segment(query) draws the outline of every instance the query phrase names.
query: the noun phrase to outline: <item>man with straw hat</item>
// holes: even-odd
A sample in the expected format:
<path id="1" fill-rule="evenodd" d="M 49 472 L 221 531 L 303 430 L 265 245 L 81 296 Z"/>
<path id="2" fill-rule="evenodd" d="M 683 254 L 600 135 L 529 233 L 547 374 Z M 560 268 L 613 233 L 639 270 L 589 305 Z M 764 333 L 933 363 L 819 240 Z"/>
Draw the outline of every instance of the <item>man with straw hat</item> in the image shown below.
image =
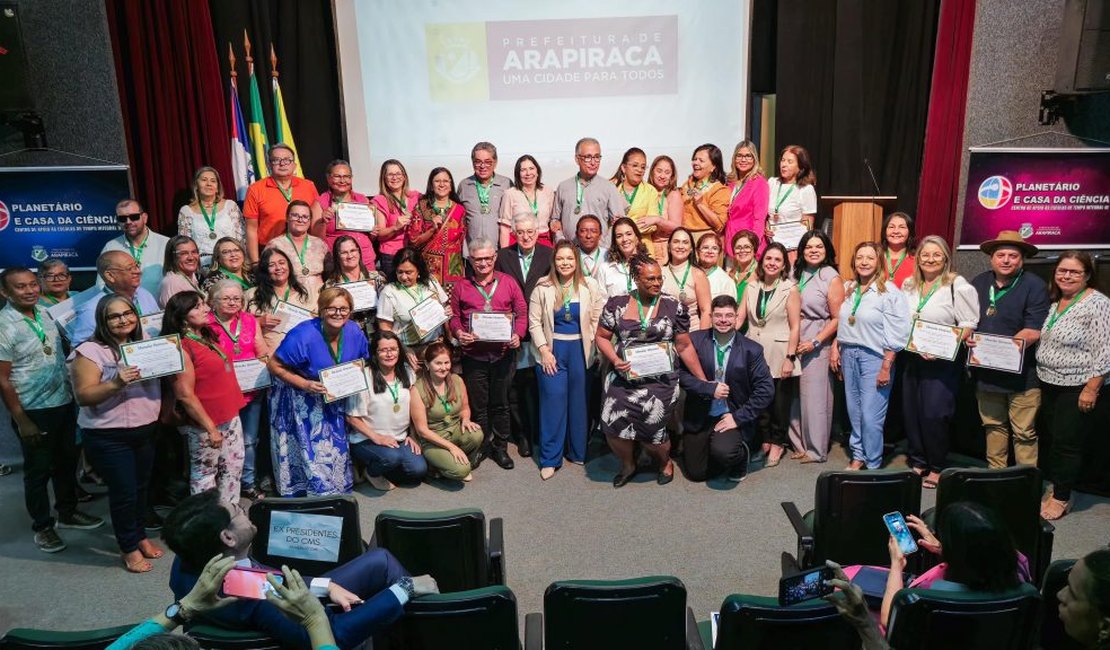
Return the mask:
<path id="1" fill-rule="evenodd" d="M 1046 283 L 1035 274 L 1024 272 L 1024 259 L 1036 256 L 1039 249 L 1024 240 L 1019 231 L 1003 230 L 993 239 L 982 243 L 979 248 L 990 257 L 991 270 L 982 273 L 971 281 L 979 296 L 980 314 L 978 330 L 969 340 L 977 386 L 977 397 L 980 415 L 986 432 L 986 455 L 990 468 L 1006 468 L 1009 464 L 1009 448 L 1012 440 L 1016 464 L 1037 466 L 1038 444 L 1034 422 L 1040 403 L 1040 391 L 1035 368 L 1035 348 L 1050 305 Z M 979 344 L 981 335 L 1004 337 L 1023 342 L 1024 350 L 1020 371 L 984 367 L 992 360 L 984 354 L 978 366 L 974 348 Z"/>

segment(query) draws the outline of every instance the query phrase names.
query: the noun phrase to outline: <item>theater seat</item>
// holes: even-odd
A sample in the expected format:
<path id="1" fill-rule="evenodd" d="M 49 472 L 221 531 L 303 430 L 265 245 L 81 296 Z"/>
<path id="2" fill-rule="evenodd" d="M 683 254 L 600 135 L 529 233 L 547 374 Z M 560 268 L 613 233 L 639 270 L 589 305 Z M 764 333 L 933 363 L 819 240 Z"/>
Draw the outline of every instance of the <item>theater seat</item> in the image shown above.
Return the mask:
<path id="1" fill-rule="evenodd" d="M 381 650 L 434 650 L 457 647 L 480 647 L 486 650 L 519 650 L 520 643 L 516 597 L 506 586 L 497 585 L 480 589 L 424 596 L 413 600 L 406 606 L 404 615 L 383 639 L 375 641 L 375 648 Z"/>
<path id="2" fill-rule="evenodd" d="M 284 564 L 307 576 L 320 576 L 358 557 L 365 551 L 366 545 L 362 539 L 358 502 L 353 495 L 289 498 L 265 498 L 253 503 L 247 515 L 258 531 L 252 547 L 252 557 L 262 565 L 279 568 Z M 271 552 L 271 522 L 273 512 L 331 516 L 342 519 L 337 559 L 333 561 L 313 560 L 283 555 L 277 552 Z"/>
<path id="3" fill-rule="evenodd" d="M 132 629 L 135 624 L 81 631 L 53 631 L 25 628 L 11 628 L 0 640 L 0 649 L 7 650 L 59 649 L 74 650 L 102 650 Z"/>
<path id="4" fill-rule="evenodd" d="M 1017 588 L 1001 594 L 984 594 L 944 591 L 932 589 L 902 589 L 894 596 L 887 632 L 887 638 L 892 648 L 900 650 L 928 650 L 957 647 L 981 650 L 1031 650 L 1035 645 L 1041 598 L 1036 586 L 1024 583 Z"/>
<path id="5" fill-rule="evenodd" d="M 823 601 L 809 601 L 790 606 L 780 606 L 776 598 L 739 594 L 726 597 L 720 608 L 716 650 L 811 650 L 815 648 L 826 650 L 858 650 L 860 643 L 859 634 L 837 611 L 833 606 Z"/>
<path id="6" fill-rule="evenodd" d="M 457 509 L 437 512 L 414 512 L 395 510 L 384 510 L 375 519 L 374 544 L 391 552 L 409 572 L 415 575 L 430 574 L 437 582 L 442 593 L 462 591 L 505 583 L 502 519 L 492 518 L 489 523 L 489 536 L 487 541 L 484 513 L 477 509 Z"/>

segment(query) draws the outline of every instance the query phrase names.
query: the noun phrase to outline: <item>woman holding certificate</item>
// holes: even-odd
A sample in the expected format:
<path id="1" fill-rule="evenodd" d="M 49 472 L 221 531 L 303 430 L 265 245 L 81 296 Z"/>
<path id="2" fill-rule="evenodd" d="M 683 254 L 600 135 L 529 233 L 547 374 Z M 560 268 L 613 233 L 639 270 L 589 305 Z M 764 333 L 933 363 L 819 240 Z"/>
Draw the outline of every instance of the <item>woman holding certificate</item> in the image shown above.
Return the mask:
<path id="1" fill-rule="evenodd" d="M 730 191 L 726 184 L 726 178 L 720 149 L 712 144 L 703 144 L 694 151 L 691 161 L 692 173 L 682 188 L 683 202 L 683 216 L 682 225 L 690 231 L 692 240 L 707 232 L 723 233 L 728 219 Z M 707 321 L 704 327 L 710 327 Z"/>
<path id="2" fill-rule="evenodd" d="M 1061 254 L 1055 268 L 1050 293 L 1053 303 L 1042 329 L 1036 355 L 1038 376 L 1041 382 L 1042 408 L 1047 437 L 1052 440 L 1048 456 L 1049 477 L 1053 485 L 1052 494 L 1042 503 L 1041 516 L 1048 520 L 1060 519 L 1070 510 L 1072 491 L 1080 472 L 1085 445 L 1092 435 L 1105 435 L 1107 407 L 1100 398 L 1110 366 L 1110 299 L 1097 289 L 1097 277 L 1091 256 L 1087 252 L 1067 251 Z"/>
<path id="3" fill-rule="evenodd" d="M 629 261 L 636 288 L 630 295 L 611 297 L 600 314 L 595 340 L 598 352 L 610 363 L 610 371 L 605 381 L 601 418 L 601 428 L 615 454 L 621 460 L 621 468 L 612 481 L 615 488 L 626 486 L 636 472 L 634 452 L 637 441 L 656 460 L 659 468 L 657 482 L 663 486 L 673 479 L 674 466 L 669 457 L 671 447 L 666 426 L 677 399 L 679 390 L 671 346 L 692 375 L 705 382 L 705 377 L 689 340 L 689 317 L 682 302 L 662 292 L 663 273 L 658 263 L 642 252 Z"/>
<path id="4" fill-rule="evenodd" d="M 368 366 L 364 371 L 368 388 L 348 398 L 346 416 L 348 440 L 352 455 L 366 465 L 369 483 L 376 489 L 386 492 L 395 488 L 394 483 L 410 483 L 422 481 L 428 468 L 419 443 L 410 434 L 410 389 L 415 379 L 399 337 L 391 332 L 383 331 L 374 334 L 370 340 L 370 358 Z"/>
<path id="5" fill-rule="evenodd" d="M 583 275 L 580 268 L 575 243 L 565 240 L 555 245 L 552 272 L 537 282 L 529 303 L 529 330 L 538 363 L 536 369 L 540 393 L 540 445 L 539 458 L 542 480 L 549 480 L 561 465 L 564 454 L 572 463 L 583 464 L 586 456 L 587 426 L 587 368 L 593 363 L 594 349 L 593 340 L 601 310 L 606 300 L 605 294 L 596 281 Z"/>
<path id="6" fill-rule="evenodd" d="M 286 212 L 286 228 L 285 233 L 269 242 L 266 247 L 281 250 L 293 264 L 292 273 L 305 288 L 316 292 L 322 288 L 325 263 L 329 251 L 323 240 L 308 233 L 312 217 L 310 205 L 304 201 L 295 200 L 289 203 Z"/>
<path id="7" fill-rule="evenodd" d="M 193 239 L 198 245 L 201 256 L 201 264 L 207 266 L 212 263 L 217 240 L 221 238 L 230 238 L 240 242 L 246 242 L 245 220 L 235 200 L 226 199 L 220 176 L 215 168 L 208 166 L 201 166 L 195 174 L 193 185 L 193 201 L 181 207 L 177 218 L 178 234 Z"/>
<path id="8" fill-rule="evenodd" d="M 219 340 L 209 323 L 210 309 L 199 293 L 189 291 L 176 294 L 166 305 L 161 335 L 180 335 L 185 369 L 174 376 L 171 381 L 177 405 L 181 408 L 182 423 L 177 427 L 188 445 L 190 460 L 190 493 L 194 494 L 216 488 L 223 502 L 236 505 L 240 497 L 240 482 L 244 459 L 244 445 L 239 411 L 245 404 L 230 358 L 219 345 Z"/>
<path id="9" fill-rule="evenodd" d="M 466 211 L 456 191 L 451 172 L 445 168 L 439 167 L 432 170 L 429 176 L 427 190 L 407 229 L 407 235 L 410 245 L 421 251 L 430 273 L 449 292 L 455 282 L 464 279 L 466 266 L 463 256 L 463 244 L 466 234 Z M 383 274 L 390 275 L 383 266 Z"/>
<path id="10" fill-rule="evenodd" d="M 88 340 L 77 345 L 69 359 L 69 371 L 79 409 L 78 424 L 82 430 L 86 457 L 97 473 L 108 485 L 109 507 L 116 540 L 122 554 L 122 561 L 129 572 L 144 573 L 154 568 L 148 560 L 162 557 L 163 551 L 145 536 L 144 521 L 147 502 L 147 489 L 154 462 L 154 441 L 162 403 L 161 384 L 158 380 L 141 381 L 139 368 L 126 365 L 121 356 L 120 346 L 143 339 L 135 306 L 119 293 L 101 297 L 96 307 L 95 330 Z"/>
<path id="11" fill-rule="evenodd" d="M 407 230 L 412 220 L 421 195 L 418 191 L 409 189 L 409 179 L 405 168 L 399 160 L 389 159 L 382 164 L 379 179 L 379 194 L 370 200 L 377 218 L 377 238 L 381 255 L 381 270 L 386 276 L 390 273 L 393 256 L 405 245 Z"/>
<path id="12" fill-rule="evenodd" d="M 616 172 L 610 179 L 624 198 L 626 205 L 624 215 L 634 220 L 643 236 L 643 241 L 650 251 L 651 240 L 660 222 L 666 219 L 659 214 L 663 211 L 660 206 L 659 193 L 651 184 L 645 181 L 645 173 L 647 169 L 647 159 L 643 150 L 635 147 L 626 151 Z"/>
<path id="13" fill-rule="evenodd" d="M 479 424 L 472 420 L 467 391 L 464 380 L 451 372 L 451 352 L 447 345 L 437 341 L 426 348 L 422 357 L 423 369 L 411 390 L 410 406 L 413 429 L 419 437 L 424 457 L 431 470 L 444 478 L 467 482 L 472 480 L 472 469 L 476 466 L 483 442 L 483 433 Z"/>
<path id="14" fill-rule="evenodd" d="M 376 271 L 372 271 L 363 263 L 361 250 L 356 239 L 347 235 L 340 235 L 334 241 L 332 252 L 332 271 L 324 286 L 341 286 L 350 292 L 355 302 L 355 310 L 351 317 L 352 321 L 359 325 L 368 337 L 373 331 L 373 311 L 377 304 L 380 276 Z"/>
<path id="15" fill-rule="evenodd" d="M 763 440 L 763 451 L 766 456 L 765 467 L 776 467 L 781 460 L 788 438 L 800 438 L 798 415 L 795 405 L 801 368 L 796 352 L 800 338 L 801 298 L 796 283 L 789 277 L 790 265 L 785 247 L 777 243 L 771 243 L 765 249 L 756 272 L 756 280 L 747 287 L 737 321 L 748 324 L 747 337 L 761 345 L 775 386 L 774 400 L 771 406 L 760 418 L 758 428 Z"/>
<path id="16" fill-rule="evenodd" d="M 903 423 L 908 441 L 907 464 L 917 473 L 924 476 L 922 487 L 935 488 L 944 467 L 949 445 L 949 426 L 955 411 L 956 395 L 964 362 L 957 361 L 960 344 L 969 337 L 978 324 L 979 314 L 978 294 L 973 286 L 953 270 L 950 251 L 943 238 L 932 235 L 923 239 L 917 251 L 914 275 L 902 286 L 912 312 L 911 336 L 905 350 L 916 353 L 907 355 L 902 377 Z"/>
<path id="17" fill-rule="evenodd" d="M 692 233 L 684 226 L 673 231 L 668 242 L 668 254 L 663 276 L 663 292 L 677 299 L 685 306 L 690 318 L 690 330 L 707 329 L 710 325 L 710 305 L 712 298 L 708 281 L 704 272 L 694 263 L 693 254 L 694 243 Z"/>
<path id="18" fill-rule="evenodd" d="M 755 233 L 759 246 L 758 254 L 762 254 L 763 234 L 766 218 L 766 209 L 769 199 L 769 186 L 759 162 L 758 147 L 751 140 L 743 140 L 735 146 L 732 162 L 732 170 L 727 176 L 730 199 L 727 214 L 728 218 L 724 233 L 724 242 L 731 243 L 740 231 L 746 230 Z M 731 247 L 725 253 L 731 258 L 734 254 Z"/>
<path id="19" fill-rule="evenodd" d="M 620 217 L 611 226 L 611 245 L 608 251 L 606 261 L 602 266 L 599 275 L 602 286 L 609 298 L 629 294 L 632 290 L 635 281 L 630 272 L 630 259 L 639 254 L 648 255 L 648 249 L 642 242 L 642 237 L 634 221 L 627 217 Z"/>
<path id="20" fill-rule="evenodd" d="M 797 353 L 801 366 L 801 378 L 799 382 L 800 425 L 799 436 L 790 439 L 795 452 L 790 457 L 803 463 L 823 462 L 827 459 L 833 410 L 832 380 L 829 370 L 830 341 L 835 338 L 839 323 L 839 311 L 844 298 L 843 284 L 837 271 L 834 246 L 827 235 L 818 229 L 804 234 L 799 243 L 801 259 L 794 273 L 801 299 L 801 314 L 800 333 Z"/>
<path id="21" fill-rule="evenodd" d="M 817 196 L 814 188 L 816 180 L 807 150 L 797 145 L 789 145 L 783 149 L 779 162 L 779 175 L 768 180 L 769 200 L 767 210 L 767 221 L 765 232 L 768 241 L 774 241 L 774 230 L 777 224 L 796 224 L 790 227 L 812 230 L 817 210 Z M 792 252 L 791 259 L 796 259 L 796 252 Z"/>
<path id="22" fill-rule="evenodd" d="M 329 163 L 326 169 L 327 192 L 319 194 L 312 206 L 312 234 L 322 239 L 330 251 L 340 236 L 353 237 L 361 253 L 364 265 L 370 269 L 375 269 L 375 253 L 371 240 L 376 230 L 376 220 L 368 197 L 353 190 L 353 175 L 349 162 L 338 159 Z"/>
<path id="23" fill-rule="evenodd" d="M 238 241 L 227 236 L 218 240 L 215 245 L 211 263 L 201 284 L 204 293 L 208 294 L 215 285 L 221 281 L 226 280 L 234 281 L 245 291 L 253 285 L 253 279 L 247 261 L 245 247 Z"/>
<path id="24" fill-rule="evenodd" d="M 244 310 L 245 298 L 241 287 L 237 282 L 225 279 L 217 283 L 209 294 L 209 325 L 217 337 L 219 347 L 235 366 L 243 366 L 254 373 L 258 373 L 270 357 L 271 349 L 264 338 L 258 319 L 248 311 Z M 264 387 L 253 391 L 250 385 L 244 386 L 241 381 L 239 385 L 245 402 L 239 413 L 243 433 L 244 459 L 241 480 L 240 496 L 254 500 L 264 496 L 256 481 L 256 452 L 266 391 Z"/>
<path id="25" fill-rule="evenodd" d="M 904 347 L 910 328 L 909 307 L 904 294 L 891 283 L 881 262 L 881 247 L 876 242 L 864 242 L 856 246 L 853 256 L 853 278 L 845 285 L 845 298 L 839 310 L 838 329 L 830 354 L 830 368 L 844 378 L 848 414 L 852 425 L 849 443 L 852 458 L 847 470 L 879 469 L 883 458 L 883 429 L 894 376 L 893 367 L 896 353 Z"/>
<path id="26" fill-rule="evenodd" d="M 553 235 L 550 227 L 555 199 L 554 190 L 542 183 L 542 170 L 533 156 L 526 154 L 517 159 L 514 170 L 514 186 L 505 190 L 501 203 L 499 219 L 499 247 L 504 248 L 515 244 L 512 228 L 514 215 L 526 212 L 530 213 L 535 217 L 539 232 L 537 243 L 551 248 Z"/>
<path id="27" fill-rule="evenodd" d="M 655 232 L 644 242 L 650 256 L 657 260 L 663 260 L 666 255 L 666 243 L 672 230 L 682 225 L 684 207 L 682 194 L 677 188 L 677 169 L 673 160 L 669 156 L 661 155 L 653 160 L 646 177 L 648 181 L 658 194 L 656 213 L 662 217 L 656 225 Z"/>
<path id="28" fill-rule="evenodd" d="M 275 460 L 276 489 L 281 496 L 330 495 L 350 493 L 352 486 L 343 398 L 367 388 L 361 365 L 368 354 L 367 339 L 358 326 L 349 320 L 353 304 L 352 296 L 343 288 L 331 287 L 323 290 L 318 300 L 319 317 L 302 322 L 293 328 L 275 351 L 268 364 L 273 380 L 270 395 L 271 444 Z"/>
<path id="29" fill-rule="evenodd" d="M 443 339 L 443 324 L 450 315 L 449 298 L 443 288 L 429 273 L 423 257 L 414 248 L 406 247 L 396 254 L 393 265 L 393 276 L 388 279 L 380 294 L 377 315 L 378 328 L 384 331 L 391 331 L 400 337 L 405 347 L 417 362 L 421 359 L 424 348 L 432 343 Z"/>
<path id="30" fill-rule="evenodd" d="M 262 253 L 256 271 L 257 286 L 247 290 L 244 295 L 248 311 L 256 315 L 267 345 L 272 350 L 278 347 L 289 330 L 301 320 L 306 320 L 315 315 L 317 292 L 304 287 L 292 272 L 293 265 L 288 255 L 278 248 L 265 248 Z"/>
<path id="31" fill-rule="evenodd" d="M 158 305 L 164 307 L 172 296 L 183 291 L 196 291 L 203 294 L 198 273 L 200 266 L 200 254 L 196 243 L 190 237 L 178 235 L 171 238 L 166 244 L 163 268 L 163 278 L 160 285 L 158 300 Z"/>
<path id="32" fill-rule="evenodd" d="M 698 238 L 696 256 L 698 268 L 702 270 L 706 276 L 710 292 L 710 300 L 720 295 L 736 296 L 736 284 L 728 274 L 723 270 L 722 241 L 716 233 L 707 233 Z"/>

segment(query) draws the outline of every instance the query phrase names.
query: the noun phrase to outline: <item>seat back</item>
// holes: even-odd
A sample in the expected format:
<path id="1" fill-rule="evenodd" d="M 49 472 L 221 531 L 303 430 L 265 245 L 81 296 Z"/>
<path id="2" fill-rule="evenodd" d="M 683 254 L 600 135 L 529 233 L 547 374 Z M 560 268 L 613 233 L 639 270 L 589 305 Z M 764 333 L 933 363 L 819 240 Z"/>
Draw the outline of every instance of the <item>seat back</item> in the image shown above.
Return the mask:
<path id="1" fill-rule="evenodd" d="M 551 583 L 544 595 L 544 648 L 635 648 L 639 650 L 673 650 L 686 648 L 686 590 L 682 581 L 670 576 L 654 576 L 634 579 L 613 581 L 562 581 Z"/>
<path id="2" fill-rule="evenodd" d="M 319 576 L 361 555 L 366 550 L 361 534 L 358 503 L 352 494 L 336 496 L 264 499 L 257 501 L 251 506 L 248 515 L 258 531 L 252 547 L 252 557 L 263 565 L 278 568 L 285 564 L 307 576 Z M 292 522 L 291 527 L 281 526 Z"/>
<path id="3" fill-rule="evenodd" d="M 404 615 L 393 627 L 383 642 L 374 644 L 376 648 L 387 650 L 438 650 L 442 648 L 476 645 L 480 638 L 480 647 L 490 650 L 519 650 L 520 642 L 516 598 L 509 588 L 498 585 L 479 589 L 426 596 L 412 601 L 406 606 Z"/>
<path id="4" fill-rule="evenodd" d="M 412 575 L 430 574 L 437 582 L 442 593 L 462 591 L 489 586 L 487 547 L 485 533 L 485 515 L 479 509 L 458 509 L 445 511 L 421 513 L 396 510 L 384 510 L 375 519 L 375 542 L 378 547 L 389 550 Z"/>
<path id="5" fill-rule="evenodd" d="M 1058 613 L 1059 601 L 1057 594 L 1067 583 L 1070 572 L 1077 560 L 1057 560 L 1048 566 L 1042 581 L 1041 593 L 1042 597 L 1040 620 L 1040 647 L 1055 650 L 1081 650 L 1084 646 L 1067 635 Z"/>
<path id="6" fill-rule="evenodd" d="M 1041 471 L 1034 466 L 1017 466 L 1003 469 L 965 468 L 952 468 L 943 471 L 938 485 L 935 511 L 939 517 L 950 504 L 961 501 L 972 501 L 989 507 L 996 512 L 1006 525 L 1017 549 L 1027 556 L 1031 568 L 1038 579 L 1048 558 L 1042 559 L 1040 504 L 1042 490 Z"/>
<path id="7" fill-rule="evenodd" d="M 828 558 L 843 565 L 860 564 L 885 565 L 889 563 L 888 539 L 889 533 L 883 521 L 884 514 L 894 511 L 907 515 L 919 515 L 921 499 L 921 477 L 909 470 L 881 470 L 877 471 L 834 471 L 822 472 L 816 481 L 813 524 L 814 542 L 814 557 L 811 566 L 823 565 Z"/>
<path id="8" fill-rule="evenodd" d="M 1041 597 L 1034 585 L 1024 583 L 1015 589 L 999 594 L 987 594 L 943 591 L 932 589 L 902 589 L 895 595 L 888 626 L 887 637 L 891 647 L 901 650 L 928 649 L 957 646 L 982 650 L 1030 650 L 1035 646 L 1037 626 Z"/>
<path id="9" fill-rule="evenodd" d="M 187 627 L 186 634 L 195 640 L 203 650 L 281 650 L 281 644 L 260 632 L 244 630 L 238 630 L 204 624 L 197 624 Z"/>
<path id="10" fill-rule="evenodd" d="M 858 650 L 861 641 L 857 632 L 830 604 L 821 601 L 810 601 L 792 606 L 781 606 L 775 598 L 735 594 L 726 598 L 720 609 L 716 650 L 810 650 L 814 648 L 829 650 Z"/>
<path id="11" fill-rule="evenodd" d="M 72 650 L 102 650 L 132 629 L 134 624 L 81 631 L 51 631 L 26 628 L 11 628 L 0 640 L 0 649 L 9 650 L 61 649 Z"/>

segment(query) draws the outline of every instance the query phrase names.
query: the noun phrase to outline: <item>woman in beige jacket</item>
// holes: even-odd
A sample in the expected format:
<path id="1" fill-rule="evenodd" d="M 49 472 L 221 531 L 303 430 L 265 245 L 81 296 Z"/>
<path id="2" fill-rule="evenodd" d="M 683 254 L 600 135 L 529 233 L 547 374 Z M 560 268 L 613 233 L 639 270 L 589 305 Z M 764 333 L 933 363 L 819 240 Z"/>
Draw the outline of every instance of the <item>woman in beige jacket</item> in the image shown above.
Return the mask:
<path id="1" fill-rule="evenodd" d="M 587 370 L 595 353 L 594 338 L 601 310 L 606 300 L 605 292 L 598 283 L 581 272 L 575 244 L 564 240 L 555 246 L 551 273 L 538 281 L 532 293 L 529 308 L 529 329 L 536 358 L 540 360 L 536 368 L 540 395 L 540 446 L 539 457 L 542 480 L 550 479 L 561 465 L 564 452 L 571 463 L 584 464 L 587 436 Z"/>

